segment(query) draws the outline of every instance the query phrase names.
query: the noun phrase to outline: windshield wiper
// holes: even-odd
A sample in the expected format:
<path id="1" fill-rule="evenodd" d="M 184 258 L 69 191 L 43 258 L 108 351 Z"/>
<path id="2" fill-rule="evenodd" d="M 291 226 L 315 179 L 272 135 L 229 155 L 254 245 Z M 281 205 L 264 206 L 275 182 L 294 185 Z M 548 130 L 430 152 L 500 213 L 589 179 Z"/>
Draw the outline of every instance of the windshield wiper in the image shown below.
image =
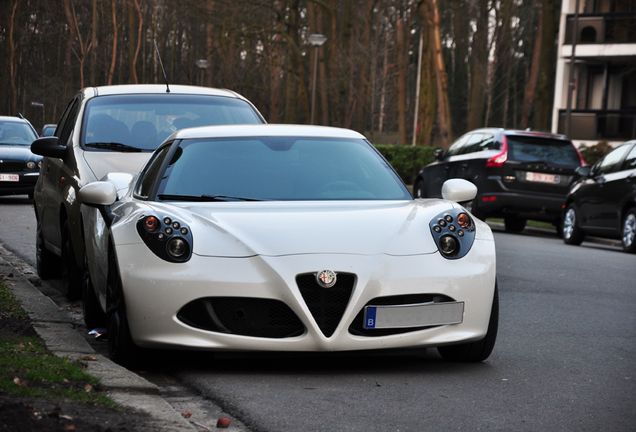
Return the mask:
<path id="1" fill-rule="evenodd" d="M 265 201 L 261 199 L 242 197 L 238 197 L 223 195 L 207 195 L 195 196 L 181 195 L 159 194 L 158 197 L 161 200 L 189 201 L 203 202 L 228 201 Z"/>
<path id="2" fill-rule="evenodd" d="M 124 144 L 115 142 L 93 142 L 84 144 L 86 147 L 104 149 L 115 150 L 123 152 L 141 152 L 142 150 L 136 147 Z"/>

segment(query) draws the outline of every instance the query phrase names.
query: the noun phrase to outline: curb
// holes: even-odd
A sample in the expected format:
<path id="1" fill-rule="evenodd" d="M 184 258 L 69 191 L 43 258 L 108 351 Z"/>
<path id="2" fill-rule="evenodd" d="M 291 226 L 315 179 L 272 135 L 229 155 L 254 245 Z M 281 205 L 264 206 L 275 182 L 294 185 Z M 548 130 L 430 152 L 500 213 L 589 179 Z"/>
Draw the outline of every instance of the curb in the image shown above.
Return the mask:
<path id="1" fill-rule="evenodd" d="M 75 324 L 50 298 L 46 296 L 24 277 L 21 272 L 0 256 L 0 272 L 7 277 L 6 285 L 16 297 L 29 316 L 37 333 L 44 341 L 48 349 L 57 356 L 83 360 L 87 365 L 86 372 L 100 380 L 110 398 L 120 405 L 149 414 L 152 418 L 146 425 L 149 430 L 158 430 L 170 432 L 191 431 L 197 430 L 159 395 L 159 387 L 134 373 L 118 365 L 102 355 L 97 354 L 87 341 L 83 339 L 75 329 Z M 90 361 L 84 358 L 90 356 Z"/>

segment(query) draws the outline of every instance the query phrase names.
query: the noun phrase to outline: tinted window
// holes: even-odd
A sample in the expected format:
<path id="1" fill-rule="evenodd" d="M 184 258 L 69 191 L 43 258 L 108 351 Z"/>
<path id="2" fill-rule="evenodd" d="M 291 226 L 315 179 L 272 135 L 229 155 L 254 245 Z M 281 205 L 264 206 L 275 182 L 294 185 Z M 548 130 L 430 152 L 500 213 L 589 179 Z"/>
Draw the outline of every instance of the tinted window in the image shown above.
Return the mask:
<path id="1" fill-rule="evenodd" d="M 159 188 L 159 199 L 172 199 L 167 195 L 190 196 L 199 197 L 203 195 L 214 196 L 218 195 L 266 200 L 399 200 L 412 199 L 408 191 L 384 159 L 365 140 L 285 137 L 258 137 L 254 138 L 222 138 L 203 140 L 184 140 L 175 154 Z"/>
<path id="2" fill-rule="evenodd" d="M 158 95 L 137 95 L 98 96 L 87 103 L 86 113 L 83 120 L 82 145 L 93 143 L 119 143 L 151 152 L 170 135 L 180 129 L 200 126 L 238 124 L 261 124 L 262 120 L 250 104 L 239 99 L 215 96 L 162 94 Z M 89 146 L 86 150 L 96 150 Z"/>
<path id="3" fill-rule="evenodd" d="M 506 136 L 508 147 L 508 159 L 519 162 L 544 162 L 550 165 L 554 165 L 570 167 L 576 167 L 580 166 L 580 159 L 576 150 L 571 142 L 546 138 L 511 136 Z"/>
<path id="4" fill-rule="evenodd" d="M 0 146 L 5 144 L 14 145 L 29 146 L 37 137 L 30 126 L 27 123 L 14 121 L 0 121 Z"/>
<path id="5" fill-rule="evenodd" d="M 471 134 L 465 134 L 453 143 L 449 148 L 446 154 L 446 156 L 451 156 L 459 154 L 462 152 L 462 149 L 465 144 L 469 139 L 471 136 Z"/>
<path id="6" fill-rule="evenodd" d="M 613 150 L 609 153 L 601 160 L 597 164 L 594 169 L 594 174 L 596 175 L 613 172 L 622 159 L 625 154 L 629 149 L 629 146 L 622 146 Z"/>
<path id="7" fill-rule="evenodd" d="M 147 163 L 140 177 L 135 193 L 142 198 L 146 198 L 150 195 L 150 190 L 159 172 L 167 154 L 169 153 L 171 146 L 167 145 L 152 156 L 151 160 Z"/>
<path id="8" fill-rule="evenodd" d="M 477 152 L 487 150 L 497 149 L 498 147 L 495 142 L 493 135 L 488 133 L 474 133 L 470 138 L 464 146 L 462 150 L 462 154 L 469 153 Z"/>
<path id="9" fill-rule="evenodd" d="M 631 151 L 628 155 L 623 165 L 622 169 L 624 170 L 635 169 L 636 167 L 636 146 L 634 146 Z"/>

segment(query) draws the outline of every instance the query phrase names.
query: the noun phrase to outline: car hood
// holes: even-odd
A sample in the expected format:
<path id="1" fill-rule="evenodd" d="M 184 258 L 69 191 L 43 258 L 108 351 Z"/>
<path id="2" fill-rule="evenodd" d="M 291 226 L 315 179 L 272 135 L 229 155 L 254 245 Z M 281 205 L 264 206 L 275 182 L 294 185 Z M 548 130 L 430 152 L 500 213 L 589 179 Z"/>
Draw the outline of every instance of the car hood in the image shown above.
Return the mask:
<path id="1" fill-rule="evenodd" d="M 37 161 L 42 159 L 42 157 L 33 154 L 30 150 L 30 146 L 14 146 L 0 145 L 0 160 L 5 159 L 9 160 L 32 161 Z"/>
<path id="2" fill-rule="evenodd" d="M 96 179 L 102 179 L 108 174 L 114 172 L 137 174 L 141 169 L 152 154 L 151 152 L 136 153 L 106 152 L 102 151 L 83 151 L 84 158 L 94 175 Z"/>
<path id="3" fill-rule="evenodd" d="M 310 201 L 287 203 L 276 202 L 240 203 L 152 203 L 152 209 L 144 214 L 154 213 L 159 217 L 167 216 L 189 226 L 193 236 L 193 253 L 202 256 L 233 257 L 243 257 L 259 255 L 274 256 L 301 254 L 350 254 L 369 255 L 378 254 L 403 255 L 432 254 L 438 251 L 429 228 L 430 220 L 458 204 L 440 200 L 417 200 L 413 201 L 370 201 L 322 202 Z"/>

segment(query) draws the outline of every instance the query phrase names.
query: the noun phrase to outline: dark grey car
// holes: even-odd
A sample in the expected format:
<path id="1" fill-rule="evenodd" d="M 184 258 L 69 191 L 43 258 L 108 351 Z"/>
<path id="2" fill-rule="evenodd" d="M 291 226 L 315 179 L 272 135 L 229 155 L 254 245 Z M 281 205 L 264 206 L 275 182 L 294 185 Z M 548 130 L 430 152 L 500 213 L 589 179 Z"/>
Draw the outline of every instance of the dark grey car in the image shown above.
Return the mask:
<path id="1" fill-rule="evenodd" d="M 28 121 L 18 117 L 0 116 L 0 195 L 20 195 L 25 194 L 32 198 L 35 185 L 40 173 L 40 164 L 42 157 L 31 153 L 30 144 L 38 137 L 36 131 Z"/>
<path id="2" fill-rule="evenodd" d="M 494 128 L 486 128 L 468 132 L 453 143 L 446 152 L 436 151 L 436 161 L 421 170 L 414 183 L 414 197 L 441 197 L 441 185 L 449 178 L 461 178 L 473 182 L 478 188 L 477 198 L 468 205 L 470 211 L 477 217 L 483 220 L 494 217 L 504 219 L 506 230 L 516 232 L 523 230 L 528 219 L 543 221 L 559 226 L 565 197 L 572 182 L 579 177 L 575 170 L 585 164 L 579 152 L 570 140 L 560 135 L 527 131 L 519 131 Z"/>

